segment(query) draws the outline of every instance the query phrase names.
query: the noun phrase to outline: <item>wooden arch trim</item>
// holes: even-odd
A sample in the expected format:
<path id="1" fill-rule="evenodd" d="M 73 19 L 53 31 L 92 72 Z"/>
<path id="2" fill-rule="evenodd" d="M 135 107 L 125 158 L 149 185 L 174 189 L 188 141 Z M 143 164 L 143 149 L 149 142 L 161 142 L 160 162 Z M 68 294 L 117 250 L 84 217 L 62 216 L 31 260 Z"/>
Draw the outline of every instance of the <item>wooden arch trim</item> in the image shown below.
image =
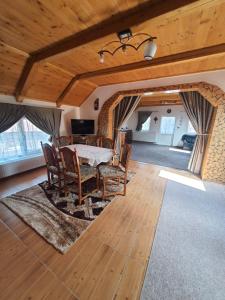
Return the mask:
<path id="1" fill-rule="evenodd" d="M 124 96 L 129 95 L 139 95 L 148 92 L 163 92 L 169 90 L 192 91 L 197 91 L 215 107 L 216 107 L 220 104 L 225 103 L 225 92 L 217 86 L 203 82 L 199 82 L 195 83 L 191 83 L 171 85 L 165 86 L 145 88 L 129 90 L 118 91 L 107 100 L 103 105 L 98 117 L 98 134 L 112 138 L 113 110 L 117 104 L 121 101 Z"/>

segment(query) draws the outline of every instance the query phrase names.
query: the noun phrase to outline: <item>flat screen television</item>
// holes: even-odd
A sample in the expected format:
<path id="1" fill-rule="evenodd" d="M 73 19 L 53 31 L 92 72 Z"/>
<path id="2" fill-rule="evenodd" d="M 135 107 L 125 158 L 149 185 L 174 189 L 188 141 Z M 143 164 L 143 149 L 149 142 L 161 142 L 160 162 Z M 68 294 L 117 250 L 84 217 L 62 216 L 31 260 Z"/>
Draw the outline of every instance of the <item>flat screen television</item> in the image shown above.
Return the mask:
<path id="1" fill-rule="evenodd" d="M 75 119 L 71 119 L 71 124 L 72 134 L 83 135 L 95 134 L 94 133 L 94 120 Z"/>

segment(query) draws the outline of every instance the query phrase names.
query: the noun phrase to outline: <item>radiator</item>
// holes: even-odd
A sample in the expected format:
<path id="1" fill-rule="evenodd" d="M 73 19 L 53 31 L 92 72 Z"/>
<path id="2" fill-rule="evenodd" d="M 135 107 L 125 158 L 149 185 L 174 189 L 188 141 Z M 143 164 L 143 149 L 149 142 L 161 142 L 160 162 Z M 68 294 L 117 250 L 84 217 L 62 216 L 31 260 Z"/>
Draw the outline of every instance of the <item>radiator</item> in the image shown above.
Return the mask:
<path id="1" fill-rule="evenodd" d="M 20 160 L 13 162 L 11 162 L 0 165 L 0 179 L 6 177 L 18 174 L 19 173 L 34 169 L 45 165 L 44 157 L 42 155 L 34 157 L 23 159 L 24 160 Z"/>

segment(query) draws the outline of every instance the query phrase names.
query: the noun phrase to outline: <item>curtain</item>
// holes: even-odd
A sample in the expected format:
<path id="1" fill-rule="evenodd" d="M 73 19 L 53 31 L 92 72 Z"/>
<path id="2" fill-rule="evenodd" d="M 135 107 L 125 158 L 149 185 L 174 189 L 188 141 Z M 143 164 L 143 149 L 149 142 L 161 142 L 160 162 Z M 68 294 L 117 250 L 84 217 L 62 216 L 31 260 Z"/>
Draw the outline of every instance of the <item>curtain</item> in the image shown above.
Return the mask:
<path id="1" fill-rule="evenodd" d="M 118 132 L 123 124 L 124 123 L 127 121 L 137 106 L 138 102 L 139 104 L 140 96 L 125 96 L 121 101 L 116 107 L 114 110 L 114 140 L 116 140 L 118 135 Z"/>
<path id="2" fill-rule="evenodd" d="M 51 140 L 54 137 L 59 136 L 59 132 L 61 120 L 61 112 L 63 112 L 59 109 L 51 108 L 43 108 L 30 106 L 26 106 L 26 113 L 25 115 L 30 122 L 31 122 L 37 127 L 51 136 Z"/>
<path id="3" fill-rule="evenodd" d="M 189 118 L 191 123 L 197 134 L 191 157 L 189 162 L 188 169 L 192 172 L 196 174 L 200 174 L 204 153 L 207 144 L 209 128 L 213 113 L 213 107 L 202 95 L 197 92 L 181 92 L 180 95 L 186 112 Z"/>
<path id="4" fill-rule="evenodd" d="M 25 107 L 22 105 L 17 105 L 5 103 L 1 103 L 0 106 L 0 133 L 4 132 L 5 131 L 11 127 L 23 117 L 25 113 Z"/>
<path id="5" fill-rule="evenodd" d="M 138 120 L 137 124 L 136 131 L 140 131 L 142 130 L 142 126 L 145 122 L 150 116 L 153 113 L 150 111 L 138 111 Z"/>

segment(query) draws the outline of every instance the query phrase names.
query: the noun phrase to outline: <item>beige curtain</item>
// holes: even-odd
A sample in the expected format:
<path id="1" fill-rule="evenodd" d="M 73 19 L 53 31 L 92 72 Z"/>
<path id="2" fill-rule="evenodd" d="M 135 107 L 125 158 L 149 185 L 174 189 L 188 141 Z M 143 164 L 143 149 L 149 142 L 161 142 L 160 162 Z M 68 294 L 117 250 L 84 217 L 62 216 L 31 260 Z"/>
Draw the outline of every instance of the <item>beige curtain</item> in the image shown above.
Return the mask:
<path id="1" fill-rule="evenodd" d="M 114 114 L 113 118 L 114 132 L 114 140 L 116 140 L 118 135 L 118 132 L 124 123 L 129 119 L 131 115 L 134 111 L 138 104 L 140 99 L 140 96 L 125 96 L 121 101 L 116 107 L 114 110 L 113 114 Z"/>
<path id="2" fill-rule="evenodd" d="M 181 92 L 180 95 L 186 112 L 189 118 L 191 123 L 195 130 L 197 134 L 191 157 L 189 162 L 188 169 L 192 172 L 196 174 L 200 174 L 202 163 L 207 142 L 208 138 L 208 134 L 213 113 L 213 107 L 200 93 L 196 92 Z"/>
<path id="3" fill-rule="evenodd" d="M 49 108 L 37 107 L 27 106 L 26 109 L 26 115 L 27 119 L 40 129 L 45 132 L 51 136 L 51 138 L 54 137 L 59 136 L 60 125 L 61 121 L 61 115 L 62 111 L 59 109 L 53 108 Z"/>

